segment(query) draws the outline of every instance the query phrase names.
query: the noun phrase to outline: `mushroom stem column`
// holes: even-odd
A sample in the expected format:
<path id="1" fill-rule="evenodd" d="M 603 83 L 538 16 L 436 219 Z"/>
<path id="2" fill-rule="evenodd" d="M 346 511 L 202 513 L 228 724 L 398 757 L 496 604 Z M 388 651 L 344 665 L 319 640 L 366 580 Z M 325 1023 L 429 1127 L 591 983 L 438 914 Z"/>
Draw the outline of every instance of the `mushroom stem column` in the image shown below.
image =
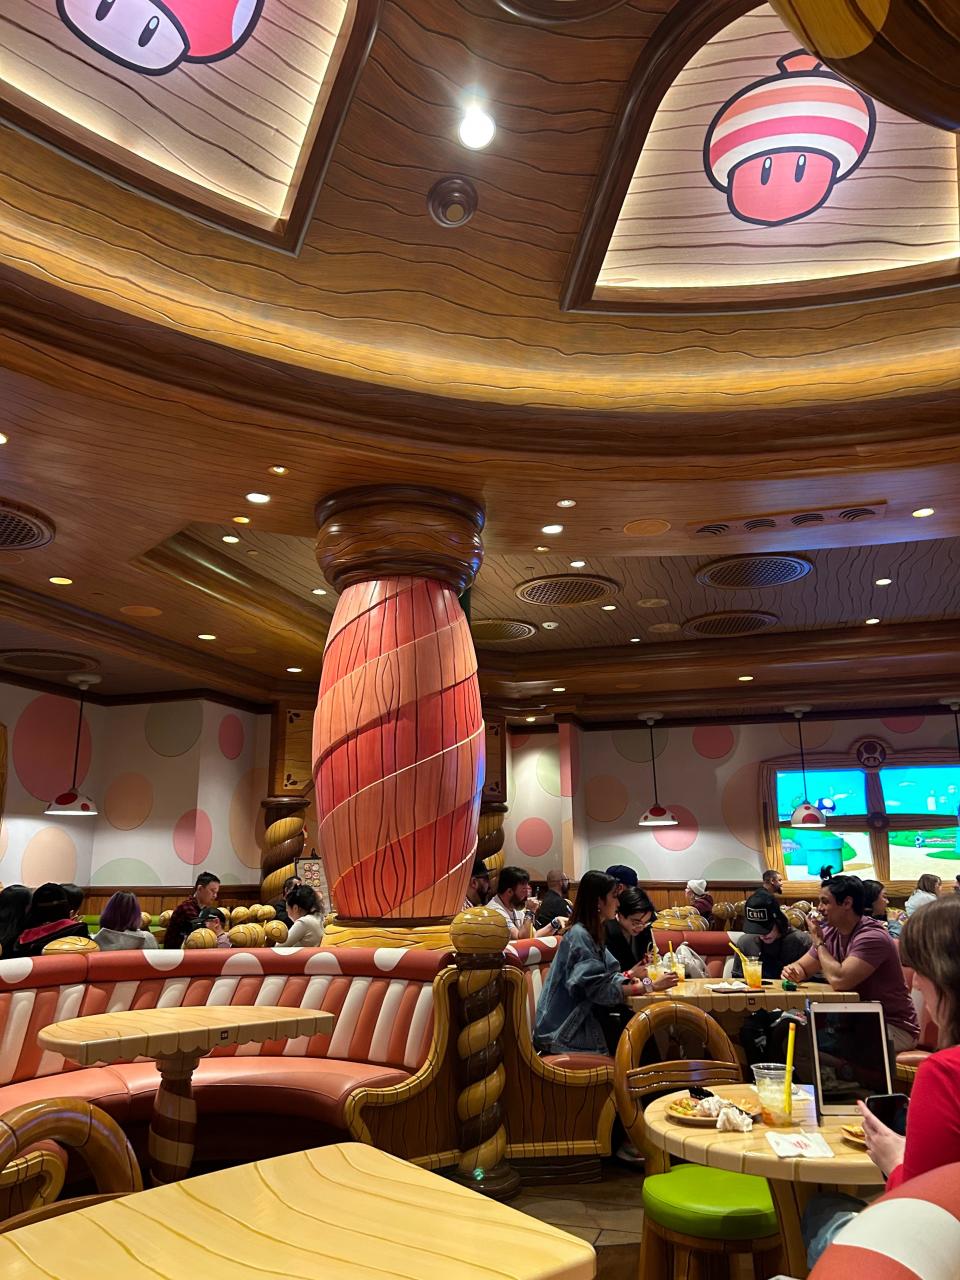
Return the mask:
<path id="1" fill-rule="evenodd" d="M 449 920 L 462 909 L 476 844 L 478 811 L 484 772 L 484 733 L 472 637 L 458 597 L 473 581 L 482 560 L 483 511 L 464 497 L 418 486 L 389 486 L 344 490 L 317 504 L 317 561 L 340 597 L 327 640 L 313 738 L 315 797 L 319 822 L 319 844 L 337 920 L 325 936 L 325 945 L 449 947 Z"/>

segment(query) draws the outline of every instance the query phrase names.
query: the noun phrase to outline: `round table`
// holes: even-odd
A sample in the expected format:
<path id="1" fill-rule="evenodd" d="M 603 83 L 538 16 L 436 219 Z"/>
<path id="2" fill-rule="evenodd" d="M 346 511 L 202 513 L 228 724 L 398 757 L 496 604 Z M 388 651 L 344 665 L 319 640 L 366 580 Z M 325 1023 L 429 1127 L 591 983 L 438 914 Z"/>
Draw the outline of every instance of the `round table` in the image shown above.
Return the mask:
<path id="1" fill-rule="evenodd" d="M 748 1134 L 719 1132 L 714 1128 L 698 1128 L 678 1123 L 666 1114 L 672 1100 L 686 1095 L 686 1090 L 657 1098 L 644 1111 L 645 1139 L 650 1147 L 687 1162 L 767 1178 L 777 1211 L 786 1257 L 786 1273 L 797 1278 L 807 1275 L 806 1256 L 799 1225 L 805 1204 L 816 1192 L 841 1190 L 849 1194 L 867 1194 L 883 1185 L 883 1176 L 864 1150 L 851 1144 L 842 1137 L 841 1126 L 851 1121 L 849 1117 L 829 1117 L 818 1127 L 812 1089 L 805 1087 L 803 1098 L 793 1098 L 795 1126 L 772 1131 L 784 1134 L 801 1130 L 820 1133 L 834 1153 L 833 1158 L 781 1158 L 776 1155 L 767 1140 L 768 1126 L 756 1121 L 753 1130 Z M 713 1087 L 712 1092 L 750 1110 L 757 1108 L 757 1094 L 750 1084 Z"/>

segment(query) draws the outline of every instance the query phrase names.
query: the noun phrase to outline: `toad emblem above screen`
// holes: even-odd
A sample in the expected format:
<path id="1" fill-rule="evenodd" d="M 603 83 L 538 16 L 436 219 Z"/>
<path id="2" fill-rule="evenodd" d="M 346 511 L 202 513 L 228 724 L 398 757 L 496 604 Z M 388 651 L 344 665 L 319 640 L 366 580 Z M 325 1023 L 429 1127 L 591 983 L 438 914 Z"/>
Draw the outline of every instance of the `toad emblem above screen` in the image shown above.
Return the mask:
<path id="1" fill-rule="evenodd" d="M 704 145 L 704 169 L 711 182 L 726 195 L 730 213 L 746 223 L 773 226 L 802 219 L 827 203 L 835 187 L 854 172 L 872 147 L 876 124 L 876 110 L 871 99 L 837 76 L 823 69 L 818 59 L 799 49 L 782 57 L 777 63 L 781 73 L 751 83 L 723 104 L 708 128 Z"/>
<path id="2" fill-rule="evenodd" d="M 170 72 L 183 62 L 198 63 L 219 61 L 235 53 L 255 29 L 265 0 L 57 0 L 57 9 L 66 26 L 87 45 L 115 63 L 146 75 L 158 76 Z"/>

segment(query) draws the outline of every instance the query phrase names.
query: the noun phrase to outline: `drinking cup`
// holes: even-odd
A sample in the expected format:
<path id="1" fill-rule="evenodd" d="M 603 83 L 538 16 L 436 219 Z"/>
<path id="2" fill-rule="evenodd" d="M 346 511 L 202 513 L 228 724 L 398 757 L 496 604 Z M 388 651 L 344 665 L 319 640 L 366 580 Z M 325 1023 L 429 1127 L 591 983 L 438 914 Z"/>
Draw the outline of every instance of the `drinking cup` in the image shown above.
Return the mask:
<path id="1" fill-rule="evenodd" d="M 792 1125 L 792 1067 L 790 1073 L 790 1085 L 788 1090 L 786 1065 L 774 1064 L 755 1064 L 752 1069 L 760 1105 L 763 1123 L 775 1127 L 784 1127 Z"/>

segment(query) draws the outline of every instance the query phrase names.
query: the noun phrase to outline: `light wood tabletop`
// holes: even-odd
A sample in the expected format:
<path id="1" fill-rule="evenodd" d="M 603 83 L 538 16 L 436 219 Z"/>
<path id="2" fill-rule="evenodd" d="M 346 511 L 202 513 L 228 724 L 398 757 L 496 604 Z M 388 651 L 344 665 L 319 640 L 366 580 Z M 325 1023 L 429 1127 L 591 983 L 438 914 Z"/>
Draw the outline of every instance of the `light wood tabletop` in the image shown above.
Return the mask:
<path id="1" fill-rule="evenodd" d="M 628 1002 L 635 1011 L 666 1000 L 676 1000 L 693 1006 L 713 1015 L 728 1013 L 745 1014 L 760 1009 L 803 1009 L 808 999 L 825 1002 L 855 1002 L 860 998 L 856 992 L 837 992 L 825 983 L 800 983 L 795 991 L 785 991 L 780 981 L 773 981 L 756 990 L 716 990 L 730 980 L 719 978 L 698 979 L 686 979 L 667 992 L 631 997 Z"/>
<path id="2" fill-rule="evenodd" d="M 749 1134 L 720 1132 L 713 1128 L 697 1128 L 675 1121 L 666 1112 L 672 1100 L 686 1096 L 686 1091 L 663 1096 L 650 1103 L 644 1112 L 645 1140 L 653 1147 L 683 1161 L 734 1172 L 750 1174 L 768 1179 L 777 1210 L 788 1259 L 787 1274 L 799 1277 L 807 1275 L 805 1254 L 799 1226 L 802 1212 L 813 1191 L 839 1189 L 854 1195 L 858 1189 L 880 1189 L 884 1178 L 864 1150 L 843 1138 L 842 1125 L 857 1122 L 857 1117 L 829 1117 L 818 1127 L 812 1087 L 802 1085 L 803 1097 L 793 1098 L 794 1125 L 773 1130 L 758 1121 Z M 767 1133 L 792 1133 L 802 1131 L 821 1134 L 834 1154 L 832 1158 L 778 1158 L 767 1140 Z M 757 1107 L 757 1092 L 749 1085 L 714 1086 L 711 1091 L 751 1111 Z"/>
<path id="3" fill-rule="evenodd" d="M 331 1033 L 336 1019 L 331 1013 L 292 1007 L 204 1005 L 172 1008 L 150 1008 L 86 1016 L 49 1025 L 38 1033 L 38 1044 L 84 1066 L 130 1061 L 142 1056 L 156 1059 L 160 1075 L 148 1137 L 151 1177 L 155 1184 L 174 1182 L 186 1176 L 192 1164 L 196 1133 L 196 1108 L 190 1083 L 201 1056 L 218 1047 Z"/>
<path id="4" fill-rule="evenodd" d="M 104 1280 L 177 1280 L 226 1268 L 228 1274 L 257 1276 L 257 1280 L 477 1280 L 593 1280 L 597 1271 L 594 1249 L 585 1242 L 442 1177 L 363 1144 L 344 1143 L 245 1165 L 142 1192 L 0 1235 L 0 1274 L 7 1280 Z"/>

